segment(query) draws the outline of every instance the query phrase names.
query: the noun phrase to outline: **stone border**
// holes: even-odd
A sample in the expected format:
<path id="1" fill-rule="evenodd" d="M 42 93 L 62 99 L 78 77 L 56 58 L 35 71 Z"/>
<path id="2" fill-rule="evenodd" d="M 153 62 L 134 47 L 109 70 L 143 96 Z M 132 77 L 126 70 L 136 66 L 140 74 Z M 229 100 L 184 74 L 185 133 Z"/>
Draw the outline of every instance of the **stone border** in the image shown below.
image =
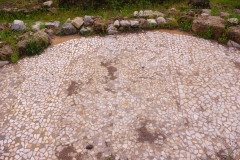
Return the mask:
<path id="1" fill-rule="evenodd" d="M 31 7 L 33 8 L 28 9 L 12 8 L 6 8 L 0 9 L 0 12 L 9 13 L 7 14 L 14 13 L 22 12 L 25 13 L 29 13 L 34 12 L 40 10 L 46 9 L 51 12 L 53 12 L 57 9 L 53 7 L 53 1 L 48 1 L 44 2 L 42 5 L 38 5 Z"/>
<path id="2" fill-rule="evenodd" d="M 148 10 L 140 11 L 135 11 L 131 17 L 124 17 L 120 16 L 113 18 L 105 19 L 100 16 L 92 16 L 86 15 L 83 17 L 76 17 L 73 19 L 68 18 L 62 26 L 59 21 L 43 22 L 37 21 L 32 26 L 32 31 L 37 32 L 43 31 L 48 34 L 49 37 L 53 37 L 55 35 L 61 35 L 59 36 L 79 34 L 85 36 L 89 36 L 93 34 L 107 34 L 111 35 L 120 33 L 125 32 L 135 32 L 140 30 L 159 29 L 163 28 L 165 29 L 169 27 L 176 28 L 180 28 L 177 26 L 181 23 L 188 21 L 191 26 L 191 30 L 196 34 L 202 35 L 211 28 L 211 38 L 218 40 L 221 37 L 232 40 L 228 43 L 230 47 L 235 47 L 240 48 L 240 26 L 237 18 L 231 18 L 231 15 L 221 11 L 221 16 L 211 16 L 211 9 L 193 9 L 186 13 L 182 13 L 174 8 L 171 8 L 164 13 L 157 11 Z M 26 25 L 23 21 L 19 20 L 14 20 L 13 24 L 9 24 L 9 28 L 14 31 L 26 31 L 27 29 Z M 26 38 L 21 38 L 21 41 L 19 41 L 17 46 L 23 50 L 26 45 Z M 181 15 L 178 21 L 174 18 L 174 15 Z M 222 18 L 228 18 L 227 22 Z M 30 34 L 34 35 L 33 33 Z"/>

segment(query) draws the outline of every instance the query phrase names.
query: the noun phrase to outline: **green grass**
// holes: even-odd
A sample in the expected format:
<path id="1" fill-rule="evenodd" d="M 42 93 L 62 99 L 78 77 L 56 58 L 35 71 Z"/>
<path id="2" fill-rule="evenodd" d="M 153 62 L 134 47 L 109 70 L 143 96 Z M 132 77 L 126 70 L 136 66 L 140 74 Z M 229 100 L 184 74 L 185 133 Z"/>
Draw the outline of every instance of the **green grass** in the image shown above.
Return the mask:
<path id="1" fill-rule="evenodd" d="M 19 54 L 16 52 L 14 53 L 10 56 L 11 62 L 16 63 L 17 62 L 19 58 Z"/>
<path id="2" fill-rule="evenodd" d="M 46 46 L 42 46 L 40 42 L 34 39 L 33 39 L 27 43 L 26 48 L 25 54 L 28 56 L 32 56 L 41 54 Z"/>
<path id="3" fill-rule="evenodd" d="M 234 18 L 238 18 L 238 19 L 240 23 L 240 14 L 233 14 L 232 17 Z"/>
<path id="4" fill-rule="evenodd" d="M 17 31 L 13 31 L 5 29 L 6 30 L 1 31 L 0 34 L 0 39 L 1 41 L 5 41 L 7 42 L 12 46 L 16 46 L 16 42 L 21 35 L 22 33 Z"/>
<path id="5" fill-rule="evenodd" d="M 215 6 L 211 8 L 211 15 L 214 16 L 219 16 L 221 11 L 221 9 L 217 7 L 215 7 Z"/>
<path id="6" fill-rule="evenodd" d="M 239 0 L 211 0 L 210 3 L 211 5 L 215 5 L 222 6 L 225 8 L 240 8 L 240 4 Z"/>
<path id="7" fill-rule="evenodd" d="M 179 26 L 180 24 L 180 29 L 184 31 L 191 31 L 192 25 L 191 21 L 187 20 L 181 22 L 180 22 Z"/>
<path id="8" fill-rule="evenodd" d="M 209 25 L 206 30 L 204 32 L 200 33 L 196 33 L 196 35 L 205 39 L 211 39 L 213 35 L 213 32 L 211 27 Z"/>
<path id="9" fill-rule="evenodd" d="M 40 29 L 40 30 L 45 28 L 45 23 L 41 22 L 39 27 Z"/>
<path id="10" fill-rule="evenodd" d="M 228 39 L 227 37 L 228 31 L 229 33 L 229 28 L 227 28 L 229 27 L 225 28 L 223 33 L 222 33 L 221 37 L 218 38 L 218 41 L 222 43 L 226 43 Z"/>

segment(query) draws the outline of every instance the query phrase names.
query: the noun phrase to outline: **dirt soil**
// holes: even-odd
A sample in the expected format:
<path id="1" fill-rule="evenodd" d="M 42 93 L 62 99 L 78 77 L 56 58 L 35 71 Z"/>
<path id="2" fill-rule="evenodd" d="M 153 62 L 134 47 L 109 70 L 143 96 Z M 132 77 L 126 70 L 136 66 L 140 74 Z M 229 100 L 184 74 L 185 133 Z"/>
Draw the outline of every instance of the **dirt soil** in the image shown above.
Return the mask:
<path id="1" fill-rule="evenodd" d="M 14 8 L 23 9 L 27 9 L 31 7 L 35 6 L 35 7 L 40 5 L 41 6 L 44 1 L 42 0 L 0 0 L 0 9 L 7 8 Z"/>

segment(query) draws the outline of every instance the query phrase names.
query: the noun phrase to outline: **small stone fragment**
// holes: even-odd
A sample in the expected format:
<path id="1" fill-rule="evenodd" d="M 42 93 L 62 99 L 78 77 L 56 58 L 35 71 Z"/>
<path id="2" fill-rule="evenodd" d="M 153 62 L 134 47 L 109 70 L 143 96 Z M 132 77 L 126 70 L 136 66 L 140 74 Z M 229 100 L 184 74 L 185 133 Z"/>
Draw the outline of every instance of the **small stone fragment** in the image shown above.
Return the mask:
<path id="1" fill-rule="evenodd" d="M 90 150 L 94 148 L 94 146 L 90 144 L 86 146 L 86 149 Z"/>

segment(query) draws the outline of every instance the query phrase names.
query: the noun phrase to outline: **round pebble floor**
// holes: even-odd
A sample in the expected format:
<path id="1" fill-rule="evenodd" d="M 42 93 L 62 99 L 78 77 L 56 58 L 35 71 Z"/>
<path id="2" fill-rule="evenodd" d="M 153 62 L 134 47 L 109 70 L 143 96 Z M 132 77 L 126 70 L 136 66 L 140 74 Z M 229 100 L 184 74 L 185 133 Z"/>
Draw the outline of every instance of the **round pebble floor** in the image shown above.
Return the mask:
<path id="1" fill-rule="evenodd" d="M 111 160 L 193 160 L 240 159 L 240 62 L 240 51 L 236 49 L 227 47 L 211 41 L 191 36 L 161 32 L 146 32 L 133 34 L 99 37 L 99 36 L 75 39 L 50 47 L 41 55 L 30 58 L 21 59 L 17 64 L 10 64 L 0 69 L 0 160 L 53 160 L 57 159 L 68 160 L 92 160 L 96 159 Z"/>

